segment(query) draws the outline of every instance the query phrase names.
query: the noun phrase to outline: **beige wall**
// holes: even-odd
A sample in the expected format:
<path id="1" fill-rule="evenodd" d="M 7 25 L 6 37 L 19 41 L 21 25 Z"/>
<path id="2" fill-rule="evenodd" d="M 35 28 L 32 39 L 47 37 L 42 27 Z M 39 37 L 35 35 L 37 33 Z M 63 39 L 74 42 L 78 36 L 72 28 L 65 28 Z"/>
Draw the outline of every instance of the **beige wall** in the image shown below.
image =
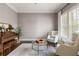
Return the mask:
<path id="1" fill-rule="evenodd" d="M 12 24 L 14 28 L 15 27 L 16 29 L 17 25 L 17 13 L 15 12 L 5 4 L 1 3 L 0 4 L 0 22 Z"/>
<path id="2" fill-rule="evenodd" d="M 57 30 L 58 28 L 57 24 L 58 26 L 57 14 L 49 13 L 19 13 L 18 15 L 19 23 L 18 21 L 19 25 L 20 26 L 21 26 L 23 32 L 23 36 L 21 37 L 22 39 L 33 38 L 44 37 L 45 38 L 46 37 L 46 33 L 52 30 Z"/>
<path id="3" fill-rule="evenodd" d="M 18 25 L 22 27 L 23 36 L 20 38 L 25 39 L 30 38 L 34 39 L 32 38 L 44 37 L 45 38 L 46 37 L 46 33 L 52 30 L 57 30 L 58 28 L 57 24 L 58 26 L 57 14 L 49 13 L 20 13 L 18 14 L 15 12 L 5 4 L 0 4 L 0 22 L 8 23 L 14 25 L 12 26 L 16 28 L 17 26 Z"/>

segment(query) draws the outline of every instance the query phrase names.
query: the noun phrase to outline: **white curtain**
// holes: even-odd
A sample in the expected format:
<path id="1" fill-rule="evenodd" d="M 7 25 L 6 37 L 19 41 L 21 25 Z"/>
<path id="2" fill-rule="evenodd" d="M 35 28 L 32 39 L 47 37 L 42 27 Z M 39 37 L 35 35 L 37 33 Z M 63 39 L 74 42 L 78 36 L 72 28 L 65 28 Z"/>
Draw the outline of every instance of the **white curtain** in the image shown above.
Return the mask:
<path id="1" fill-rule="evenodd" d="M 79 32 L 79 8 L 77 8 L 79 7 L 75 8 L 65 13 L 61 14 L 60 13 L 59 11 L 58 16 L 59 20 L 58 18 L 58 23 L 59 29 L 58 27 L 59 35 L 62 37 L 66 37 L 67 39 L 71 39 L 72 38 L 72 34 L 75 32 Z M 60 15 L 61 15 L 61 16 L 60 17 Z"/>
<path id="2" fill-rule="evenodd" d="M 58 40 L 61 40 L 62 34 L 62 26 L 61 23 L 62 25 L 61 15 L 61 11 L 59 11 L 58 14 Z"/>

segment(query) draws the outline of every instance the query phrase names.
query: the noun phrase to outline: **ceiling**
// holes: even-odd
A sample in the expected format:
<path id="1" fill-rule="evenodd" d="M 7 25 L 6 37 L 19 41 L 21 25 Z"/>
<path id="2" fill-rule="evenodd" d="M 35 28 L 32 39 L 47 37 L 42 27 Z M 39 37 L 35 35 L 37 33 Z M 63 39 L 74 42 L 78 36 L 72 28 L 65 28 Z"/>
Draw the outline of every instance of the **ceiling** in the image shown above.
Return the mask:
<path id="1" fill-rule="evenodd" d="M 57 13 L 60 9 L 66 5 L 66 3 L 7 3 L 7 5 L 18 13 Z"/>

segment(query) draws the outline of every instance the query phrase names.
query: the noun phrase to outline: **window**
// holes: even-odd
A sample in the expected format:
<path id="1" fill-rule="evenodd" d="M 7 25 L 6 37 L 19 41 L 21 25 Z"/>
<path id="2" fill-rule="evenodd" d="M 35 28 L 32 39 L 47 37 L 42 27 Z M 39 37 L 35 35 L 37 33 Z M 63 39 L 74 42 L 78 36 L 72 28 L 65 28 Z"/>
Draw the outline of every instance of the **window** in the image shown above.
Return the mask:
<path id="1" fill-rule="evenodd" d="M 77 20 L 78 30 L 79 32 L 79 6 L 77 9 Z"/>
<path id="2" fill-rule="evenodd" d="M 62 29 L 61 33 L 63 37 L 63 35 L 66 36 L 68 37 L 66 38 L 71 38 L 72 37 L 72 33 L 76 32 L 77 30 L 79 33 L 79 10 L 78 12 L 79 8 L 76 8 L 72 10 L 61 15 L 61 31 Z"/>
<path id="3" fill-rule="evenodd" d="M 66 13 L 62 15 L 61 18 L 61 32 L 62 30 L 61 35 L 63 36 L 67 36 L 68 32 L 68 26 L 67 22 L 68 24 L 67 17 L 68 19 L 67 13 Z"/>

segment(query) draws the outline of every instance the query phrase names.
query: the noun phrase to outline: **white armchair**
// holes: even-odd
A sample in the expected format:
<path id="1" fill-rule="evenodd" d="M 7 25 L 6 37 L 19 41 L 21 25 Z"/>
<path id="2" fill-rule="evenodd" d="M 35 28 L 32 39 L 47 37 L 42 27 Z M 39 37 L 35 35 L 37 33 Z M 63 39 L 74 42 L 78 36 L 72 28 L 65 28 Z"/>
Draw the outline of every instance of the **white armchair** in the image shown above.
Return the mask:
<path id="1" fill-rule="evenodd" d="M 49 42 L 56 43 L 58 40 L 58 31 L 52 31 L 48 34 L 47 41 Z"/>

